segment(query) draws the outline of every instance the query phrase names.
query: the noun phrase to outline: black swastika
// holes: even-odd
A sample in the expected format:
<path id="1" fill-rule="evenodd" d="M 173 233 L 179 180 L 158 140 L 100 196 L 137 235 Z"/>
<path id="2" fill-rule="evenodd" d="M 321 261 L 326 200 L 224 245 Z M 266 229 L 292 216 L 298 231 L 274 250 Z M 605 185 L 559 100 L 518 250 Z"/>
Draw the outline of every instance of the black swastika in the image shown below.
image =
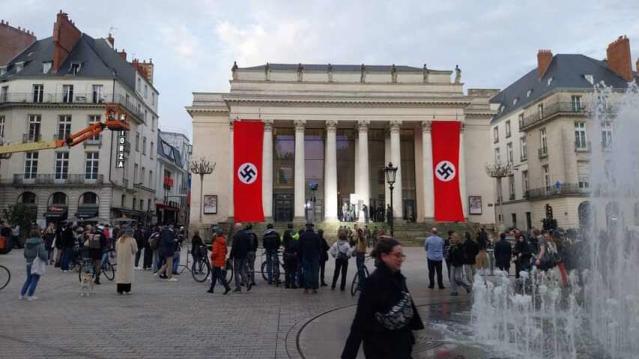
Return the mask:
<path id="1" fill-rule="evenodd" d="M 446 180 L 455 173 L 454 169 L 450 167 L 447 163 L 443 163 L 445 164 L 440 165 L 438 169 L 437 168 L 437 173 L 445 180 Z"/>

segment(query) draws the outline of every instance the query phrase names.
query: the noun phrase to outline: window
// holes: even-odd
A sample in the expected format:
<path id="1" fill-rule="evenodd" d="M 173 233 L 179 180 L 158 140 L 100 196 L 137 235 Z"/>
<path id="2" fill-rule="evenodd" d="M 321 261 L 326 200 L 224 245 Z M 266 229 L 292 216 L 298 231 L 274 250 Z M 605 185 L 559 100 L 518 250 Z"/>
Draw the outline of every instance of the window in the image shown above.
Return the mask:
<path id="1" fill-rule="evenodd" d="M 99 152 L 86 152 L 85 171 L 85 179 L 95 180 L 98 178 L 99 160 Z"/>
<path id="2" fill-rule="evenodd" d="M 36 103 L 42 103 L 43 101 L 43 85 L 41 84 L 34 84 L 33 87 L 33 102 Z"/>
<path id="3" fill-rule="evenodd" d="M 507 163 L 513 163 L 513 149 L 512 142 L 509 142 L 507 145 Z"/>
<path id="4" fill-rule="evenodd" d="M 151 92 L 151 104 L 154 105 L 155 105 L 155 93 L 153 92 Z"/>
<path id="5" fill-rule="evenodd" d="M 125 207 L 126 200 L 126 196 L 127 195 L 123 194 L 121 196 L 121 206 L 124 207 Z"/>
<path id="6" fill-rule="evenodd" d="M 508 175 L 509 194 L 509 200 L 514 200 L 515 198 L 515 186 L 514 175 L 510 175 L 509 177 Z"/>
<path id="7" fill-rule="evenodd" d="M 88 118 L 88 124 L 90 125 L 101 122 L 101 115 L 89 115 Z M 87 140 L 89 142 L 100 142 L 101 138 L 101 134 L 99 134 L 92 137 Z"/>
<path id="8" fill-rule="evenodd" d="M 37 141 L 39 140 L 41 135 L 40 131 L 41 125 L 41 115 L 29 115 L 28 139 L 28 141 Z"/>
<path id="9" fill-rule="evenodd" d="M 498 143 L 499 141 L 499 133 L 498 128 L 496 125 L 493 129 L 493 131 L 494 143 Z"/>
<path id="10" fill-rule="evenodd" d="M 101 103 L 104 101 L 103 94 L 103 86 L 101 85 L 93 85 L 92 88 L 92 102 L 95 103 Z"/>
<path id="11" fill-rule="evenodd" d="M 528 173 L 527 169 L 526 171 L 522 171 L 522 187 L 524 194 L 529 190 Z"/>
<path id="12" fill-rule="evenodd" d="M 521 132 L 523 127 L 524 127 L 524 116 L 522 112 L 518 117 L 518 128 L 519 132 Z"/>
<path id="13" fill-rule="evenodd" d="M 17 62 L 16 64 L 15 62 L 15 67 L 16 73 L 19 73 L 24 67 L 24 62 Z"/>
<path id="14" fill-rule="evenodd" d="M 47 74 L 50 70 L 52 66 L 52 62 L 48 61 L 42 63 L 42 70 L 43 74 Z"/>
<path id="15" fill-rule="evenodd" d="M 591 85 L 594 85 L 594 76 L 591 74 L 585 74 L 584 77 Z"/>
<path id="16" fill-rule="evenodd" d="M 141 80 L 138 76 L 137 81 L 137 91 L 140 92 L 141 92 Z"/>
<path id="17" fill-rule="evenodd" d="M 81 197 L 81 205 L 98 205 L 98 197 L 96 193 L 92 192 L 85 192 Z"/>
<path id="18" fill-rule="evenodd" d="M 146 149 L 147 147 L 147 139 L 145 135 L 143 138 L 142 147 L 143 155 L 146 155 L 147 151 Z"/>
<path id="19" fill-rule="evenodd" d="M 151 199 L 147 199 L 147 210 L 151 210 Z"/>
<path id="20" fill-rule="evenodd" d="M 153 159 L 154 157 L 155 148 L 154 146 L 154 142 L 151 142 L 150 147 L 150 159 Z"/>
<path id="21" fill-rule="evenodd" d="M 147 184 L 145 183 L 146 175 L 146 171 L 145 167 L 142 167 L 141 170 L 141 176 L 140 183 L 143 185 Z"/>
<path id="22" fill-rule="evenodd" d="M 540 145 L 541 149 L 540 149 L 542 154 L 547 154 L 548 147 L 547 146 L 547 137 L 546 130 L 547 129 L 544 128 L 540 129 Z"/>
<path id="23" fill-rule="evenodd" d="M 56 152 L 55 171 L 55 179 L 68 179 L 69 157 L 69 152 Z"/>
<path id="24" fill-rule="evenodd" d="M 518 98 L 514 98 L 512 103 L 513 105 L 513 106 L 517 104 L 519 99 Z"/>
<path id="25" fill-rule="evenodd" d="M 544 165 L 543 167 L 542 165 L 544 180 L 544 185 L 546 193 L 550 192 L 551 191 L 550 180 L 549 171 L 549 167 L 548 165 Z"/>
<path id="26" fill-rule="evenodd" d="M 495 148 L 495 163 L 498 164 L 500 163 L 500 152 L 499 148 Z"/>
<path id="27" fill-rule="evenodd" d="M 522 162 L 527 160 L 527 141 L 525 136 L 524 136 L 520 138 L 520 161 L 522 161 Z"/>
<path id="28" fill-rule="evenodd" d="M 149 172 L 149 187 L 153 188 L 154 187 L 153 178 L 153 172 L 151 169 Z"/>
<path id="29" fill-rule="evenodd" d="M 145 99 L 148 98 L 148 85 L 145 84 L 144 87 L 144 97 Z"/>
<path id="30" fill-rule="evenodd" d="M 145 200 L 141 199 L 139 201 L 139 210 L 143 210 L 143 207 L 144 201 Z"/>
<path id="31" fill-rule="evenodd" d="M 138 180 L 138 172 L 139 168 L 138 164 L 134 164 L 133 182 L 133 184 L 137 184 L 138 183 L 137 178 Z"/>
<path id="32" fill-rule="evenodd" d="M 547 81 L 547 86 L 548 88 L 551 84 L 553 80 L 553 77 L 549 77 Z"/>
<path id="33" fill-rule="evenodd" d="M 530 90 L 527 90 L 526 95 L 527 98 L 530 97 L 531 93 L 532 95 L 533 90 L 532 89 L 528 89 Z"/>
<path id="34" fill-rule="evenodd" d="M 73 85 L 63 85 L 63 102 L 66 103 L 72 103 L 73 101 Z"/>
<path id="35" fill-rule="evenodd" d="M 506 136 L 504 137 L 509 138 L 511 135 L 511 125 L 510 120 L 509 120 L 505 122 L 506 130 Z"/>
<path id="36" fill-rule="evenodd" d="M 8 101 L 8 86 L 2 86 L 2 87 L 0 90 L 0 102 L 2 102 L 3 103 Z"/>
<path id="37" fill-rule="evenodd" d="M 60 115 L 59 118 L 58 124 L 57 139 L 65 139 L 70 136 L 71 132 L 71 124 L 72 120 L 71 115 Z"/>
<path id="38" fill-rule="evenodd" d="M 135 197 L 133 198 L 132 199 L 132 209 L 134 210 L 136 209 L 136 205 L 137 201 Z"/>
<path id="39" fill-rule="evenodd" d="M 26 153 L 25 154 L 25 165 L 24 178 L 27 179 L 35 179 L 37 175 L 38 159 L 38 152 L 28 152 Z"/>
<path id="40" fill-rule="evenodd" d="M 145 124 L 149 122 L 147 122 L 148 120 L 148 111 L 146 110 L 144 110 L 144 121 L 143 121 Z"/>
<path id="41" fill-rule="evenodd" d="M 136 132 L 135 141 L 135 150 L 139 152 L 140 148 L 139 150 L 140 140 L 140 136 L 139 132 Z"/>
<path id="42" fill-rule="evenodd" d="M 5 116 L 0 116 L 0 139 L 2 139 L 4 138 L 5 122 Z"/>
<path id="43" fill-rule="evenodd" d="M 0 66 L 0 76 L 4 75 L 5 73 L 6 75 L 7 70 L 7 66 Z"/>
<path id="44" fill-rule="evenodd" d="M 538 115 L 538 119 L 543 119 L 543 116 L 544 108 L 543 104 L 538 104 L 537 109 Z"/>
<path id="45" fill-rule="evenodd" d="M 586 149 L 587 147 L 586 136 L 586 126 L 585 122 L 578 121 L 574 123 L 575 129 L 574 131 L 575 135 L 575 148 L 578 149 Z"/>
<path id="46" fill-rule="evenodd" d="M 581 103 L 581 96 L 571 96 L 571 107 L 573 112 L 579 112 L 583 110 Z"/>
<path id="47" fill-rule="evenodd" d="M 602 144 L 602 149 L 606 150 L 611 148 L 612 144 L 612 129 L 611 122 L 607 121 L 603 121 L 601 127 L 602 134 L 601 132 L 602 141 L 601 146 Z"/>
<path id="48" fill-rule="evenodd" d="M 76 75 L 80 72 L 81 68 L 81 63 L 80 63 L 74 62 L 76 63 L 71 63 L 70 69 L 70 73 L 73 75 Z"/>

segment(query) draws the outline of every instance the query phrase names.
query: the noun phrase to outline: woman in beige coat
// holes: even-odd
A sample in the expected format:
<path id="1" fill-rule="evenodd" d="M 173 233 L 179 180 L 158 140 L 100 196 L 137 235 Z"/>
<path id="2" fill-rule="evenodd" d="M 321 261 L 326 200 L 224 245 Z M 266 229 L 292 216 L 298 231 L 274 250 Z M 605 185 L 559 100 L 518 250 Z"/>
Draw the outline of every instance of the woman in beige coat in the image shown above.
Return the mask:
<path id="1" fill-rule="evenodd" d="M 117 264 L 117 268 L 115 280 L 118 294 L 124 294 L 122 293 L 130 294 L 134 273 L 134 256 L 138 249 L 135 239 L 133 237 L 133 231 L 130 227 L 123 231 L 123 235 L 116 241 Z"/>

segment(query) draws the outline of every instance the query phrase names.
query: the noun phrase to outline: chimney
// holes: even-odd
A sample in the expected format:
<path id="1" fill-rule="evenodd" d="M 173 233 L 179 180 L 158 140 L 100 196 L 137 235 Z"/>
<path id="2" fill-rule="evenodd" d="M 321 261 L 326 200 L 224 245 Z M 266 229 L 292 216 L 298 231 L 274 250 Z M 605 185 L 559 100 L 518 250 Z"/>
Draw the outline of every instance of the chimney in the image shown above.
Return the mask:
<path id="1" fill-rule="evenodd" d="M 58 71 L 80 38 L 82 33 L 77 28 L 69 19 L 67 14 L 60 11 L 57 15 L 56 23 L 54 24 L 53 35 L 53 41 L 54 45 L 52 70 L 54 73 Z"/>
<path id="2" fill-rule="evenodd" d="M 127 54 L 125 50 L 123 48 L 123 50 L 118 52 L 118 53 L 120 56 L 122 60 L 127 61 Z"/>
<path id="3" fill-rule="evenodd" d="M 608 68 L 626 81 L 631 81 L 633 77 L 632 74 L 632 68 L 629 39 L 625 35 L 618 38 L 618 39 L 608 45 L 607 50 L 607 60 Z"/>
<path id="4" fill-rule="evenodd" d="M 546 50 L 540 49 L 538 52 L 537 56 L 538 62 L 537 72 L 538 74 L 538 78 L 542 79 L 548 69 L 552 61 L 553 55 L 551 51 L 552 50 Z"/>
<path id="5" fill-rule="evenodd" d="M 114 48 L 114 43 L 115 39 L 113 37 L 111 33 L 109 33 L 107 39 L 106 39 L 109 44 L 110 44 L 111 48 Z"/>

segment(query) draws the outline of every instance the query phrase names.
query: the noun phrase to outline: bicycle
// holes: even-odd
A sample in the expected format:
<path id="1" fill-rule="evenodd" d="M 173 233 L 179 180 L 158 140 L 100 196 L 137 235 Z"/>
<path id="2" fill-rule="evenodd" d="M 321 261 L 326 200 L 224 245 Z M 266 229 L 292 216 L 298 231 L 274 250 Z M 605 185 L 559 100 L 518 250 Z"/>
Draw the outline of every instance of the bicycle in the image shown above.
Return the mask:
<path id="1" fill-rule="evenodd" d="M 278 278 L 274 278 L 274 280 L 280 283 L 282 282 L 282 278 L 281 278 L 284 274 L 285 273 L 283 257 L 282 258 L 282 253 L 279 249 L 277 252 L 278 258 L 279 274 Z M 262 276 L 265 281 L 268 281 L 267 259 L 264 259 L 261 265 L 261 272 Z M 262 258 L 266 256 L 266 251 L 264 251 L 261 256 Z"/>
<path id="2" fill-rule="evenodd" d="M 181 274 L 186 269 L 190 272 L 194 280 L 199 283 L 203 282 L 207 280 L 211 273 L 211 266 L 208 259 L 208 254 L 206 246 L 200 246 L 201 255 L 196 259 L 191 262 L 189 257 L 193 255 L 189 252 L 186 253 L 186 265 L 180 264 L 179 263 L 177 271 Z M 179 246 L 181 249 L 181 244 Z"/>
<path id="3" fill-rule="evenodd" d="M 352 279 L 351 289 L 350 291 L 352 296 L 355 296 L 356 293 L 362 289 L 360 289 L 359 280 L 359 274 L 360 270 L 363 271 L 363 275 L 365 279 L 369 276 L 369 272 L 366 263 L 370 257 L 365 255 L 365 259 L 363 264 L 361 268 L 358 268 L 358 269 L 355 273 L 353 280 Z"/>
<path id="4" fill-rule="evenodd" d="M 2 265 L 0 265 L 0 290 L 1 290 L 7 286 L 10 281 L 11 277 L 11 274 L 8 268 Z"/>
<path id="5" fill-rule="evenodd" d="M 116 257 L 115 249 L 108 249 L 103 255 L 100 265 L 100 271 L 108 281 L 113 281 L 115 277 L 116 265 L 115 261 Z M 82 258 L 82 260 L 75 266 L 74 270 L 77 270 L 78 274 L 78 278 L 81 283 L 82 277 L 83 260 L 87 258 Z M 96 275 L 94 272 L 93 274 L 94 278 Z"/>

